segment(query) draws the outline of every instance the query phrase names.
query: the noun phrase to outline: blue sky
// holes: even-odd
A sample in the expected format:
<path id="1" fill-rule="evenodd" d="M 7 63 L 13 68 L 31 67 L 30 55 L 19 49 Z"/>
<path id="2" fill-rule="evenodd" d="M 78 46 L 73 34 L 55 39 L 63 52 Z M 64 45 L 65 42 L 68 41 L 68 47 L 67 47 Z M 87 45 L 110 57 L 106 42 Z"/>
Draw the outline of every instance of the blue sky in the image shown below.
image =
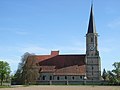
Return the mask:
<path id="1" fill-rule="evenodd" d="M 26 52 L 38 54 L 50 54 L 51 49 L 52 50 L 59 50 L 61 55 L 62 54 L 84 54 L 85 52 L 86 39 L 85 36 L 87 31 L 90 11 L 91 1 L 92 0 L 0 0 L 0 60 L 3 60 L 9 62 L 13 73 L 17 68 L 18 64 L 20 61 L 22 55 Z M 119 34 L 120 32 L 120 11 L 119 13 L 120 7 L 120 0 L 94 0 L 94 14 L 96 25 L 97 31 L 99 35 L 99 48 L 102 64 L 102 69 L 106 67 L 106 70 L 110 70 L 113 68 L 112 65 L 115 61 L 116 62 L 120 61 L 120 54 L 119 56 L 120 44 L 119 40 L 120 36 Z"/>

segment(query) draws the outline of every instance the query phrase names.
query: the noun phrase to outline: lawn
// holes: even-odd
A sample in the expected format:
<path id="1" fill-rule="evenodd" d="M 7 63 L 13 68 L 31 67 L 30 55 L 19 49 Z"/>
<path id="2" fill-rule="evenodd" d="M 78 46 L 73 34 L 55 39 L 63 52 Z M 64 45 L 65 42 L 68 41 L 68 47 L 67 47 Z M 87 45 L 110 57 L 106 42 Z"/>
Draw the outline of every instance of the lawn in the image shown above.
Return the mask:
<path id="1" fill-rule="evenodd" d="M 0 88 L 12 88 L 9 86 L 0 86 Z"/>

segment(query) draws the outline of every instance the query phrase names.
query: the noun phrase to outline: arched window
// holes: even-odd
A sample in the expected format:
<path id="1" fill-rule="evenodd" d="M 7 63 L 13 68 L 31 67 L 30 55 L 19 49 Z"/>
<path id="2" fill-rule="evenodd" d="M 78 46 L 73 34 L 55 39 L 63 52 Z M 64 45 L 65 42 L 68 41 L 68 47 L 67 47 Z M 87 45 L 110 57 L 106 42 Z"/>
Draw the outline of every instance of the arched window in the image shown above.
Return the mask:
<path id="1" fill-rule="evenodd" d="M 43 75 L 42 80 L 45 80 L 46 76 L 44 76 Z"/>
<path id="2" fill-rule="evenodd" d="M 74 76 L 72 78 L 74 81 Z"/>
<path id="3" fill-rule="evenodd" d="M 93 42 L 93 37 L 91 37 L 91 42 Z"/>
<path id="4" fill-rule="evenodd" d="M 50 80 L 52 80 L 52 76 L 50 76 Z"/>
<path id="5" fill-rule="evenodd" d="M 67 79 L 67 76 L 65 76 L 65 79 Z"/>
<path id="6" fill-rule="evenodd" d="M 83 76 L 80 76 L 80 79 L 83 79 Z"/>
<path id="7" fill-rule="evenodd" d="M 59 80 L 59 76 L 57 76 L 57 80 Z"/>

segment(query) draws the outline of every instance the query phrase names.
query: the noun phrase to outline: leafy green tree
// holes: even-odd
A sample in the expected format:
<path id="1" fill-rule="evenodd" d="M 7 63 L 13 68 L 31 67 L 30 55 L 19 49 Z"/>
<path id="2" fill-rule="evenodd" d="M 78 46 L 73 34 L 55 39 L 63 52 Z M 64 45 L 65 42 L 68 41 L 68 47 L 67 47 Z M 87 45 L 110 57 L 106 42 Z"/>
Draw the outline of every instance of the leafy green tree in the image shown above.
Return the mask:
<path id="1" fill-rule="evenodd" d="M 116 79 L 113 73 L 111 72 L 113 71 L 108 71 L 107 74 L 109 83 L 114 84 L 115 84 Z"/>
<path id="2" fill-rule="evenodd" d="M 116 62 L 113 64 L 114 68 L 112 71 L 116 76 L 118 78 L 120 78 L 120 62 Z"/>
<path id="3" fill-rule="evenodd" d="M 113 73 L 115 78 L 115 82 L 116 84 L 120 84 L 120 62 L 116 62 L 113 64 L 114 68 L 112 71 L 112 73 Z"/>
<path id="4" fill-rule="evenodd" d="M 8 63 L 4 61 L 0 61 L 0 72 L 1 84 L 2 85 L 4 79 L 9 76 L 10 72 L 10 67 Z"/>
<path id="5" fill-rule="evenodd" d="M 107 71 L 107 79 L 111 84 L 115 84 L 119 85 L 120 83 L 120 62 L 116 62 L 113 64 L 114 68 L 112 71 Z M 105 73 L 104 76 L 103 74 L 104 78 L 106 77 Z M 106 72 L 104 71 L 103 71 L 104 73 Z"/>

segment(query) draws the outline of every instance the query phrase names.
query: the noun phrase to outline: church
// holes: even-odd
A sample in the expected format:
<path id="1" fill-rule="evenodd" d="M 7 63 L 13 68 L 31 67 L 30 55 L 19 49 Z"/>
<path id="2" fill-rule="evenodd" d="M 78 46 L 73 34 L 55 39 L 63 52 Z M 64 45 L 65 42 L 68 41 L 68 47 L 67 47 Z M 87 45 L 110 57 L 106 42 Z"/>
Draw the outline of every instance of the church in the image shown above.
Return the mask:
<path id="1" fill-rule="evenodd" d="M 51 54 L 49 55 L 32 55 L 28 56 L 24 66 L 23 73 L 23 78 L 24 82 L 36 83 L 41 84 L 79 84 L 84 82 L 85 81 L 100 81 L 101 77 L 101 62 L 99 54 L 98 45 L 98 34 L 96 30 L 96 26 L 95 24 L 93 12 L 93 5 L 91 5 L 91 9 L 90 14 L 88 28 L 86 36 L 86 54 L 67 54 L 65 55 L 59 54 L 59 51 L 51 51 Z"/>

